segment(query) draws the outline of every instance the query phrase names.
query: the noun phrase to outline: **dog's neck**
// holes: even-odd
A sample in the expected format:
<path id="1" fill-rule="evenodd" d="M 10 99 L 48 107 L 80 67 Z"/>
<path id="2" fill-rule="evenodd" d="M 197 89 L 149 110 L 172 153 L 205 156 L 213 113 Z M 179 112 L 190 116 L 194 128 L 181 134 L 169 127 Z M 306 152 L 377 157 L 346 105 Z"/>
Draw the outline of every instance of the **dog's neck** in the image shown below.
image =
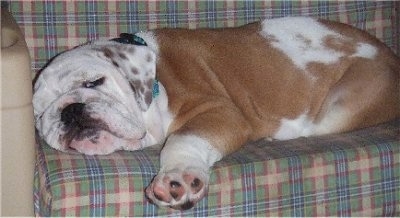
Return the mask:
<path id="1" fill-rule="evenodd" d="M 146 144 L 143 146 L 149 146 L 160 143 L 163 143 L 167 135 L 168 130 L 169 126 L 172 121 L 172 116 L 168 109 L 168 97 L 165 89 L 161 83 L 157 81 L 158 89 L 158 94 L 154 98 L 148 110 L 142 114 L 143 116 L 147 131 L 146 140 Z"/>

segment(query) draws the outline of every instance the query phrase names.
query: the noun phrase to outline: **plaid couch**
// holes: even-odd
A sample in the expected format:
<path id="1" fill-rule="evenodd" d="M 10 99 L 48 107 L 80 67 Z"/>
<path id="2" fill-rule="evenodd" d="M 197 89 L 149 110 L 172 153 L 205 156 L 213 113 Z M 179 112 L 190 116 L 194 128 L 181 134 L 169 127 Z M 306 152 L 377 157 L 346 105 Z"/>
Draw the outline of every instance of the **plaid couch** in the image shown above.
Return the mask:
<path id="1" fill-rule="evenodd" d="M 399 119 L 381 125 L 344 134 L 270 142 L 263 140 L 247 144 L 244 148 L 218 162 L 212 170 L 208 195 L 191 210 L 181 212 L 154 206 L 144 196 L 144 189 L 158 172 L 159 162 L 158 158 L 159 148 L 153 148 L 132 152 L 118 152 L 104 156 L 89 156 L 65 154 L 52 149 L 41 140 L 37 140 L 38 147 L 34 186 L 34 208 L 37 216 L 242 216 L 400 216 L 400 144 Z M 120 32 L 132 32 L 163 27 L 202 28 L 217 28 L 238 26 L 265 18 L 288 16 L 313 16 L 343 22 L 367 31 L 382 41 L 396 53 L 400 54 L 399 2 L 351 1 L 206 1 L 20 1 L 9 1 L 10 10 L 23 31 L 32 57 L 33 73 L 42 68 L 48 60 L 60 52 L 92 39 L 116 37 Z"/>

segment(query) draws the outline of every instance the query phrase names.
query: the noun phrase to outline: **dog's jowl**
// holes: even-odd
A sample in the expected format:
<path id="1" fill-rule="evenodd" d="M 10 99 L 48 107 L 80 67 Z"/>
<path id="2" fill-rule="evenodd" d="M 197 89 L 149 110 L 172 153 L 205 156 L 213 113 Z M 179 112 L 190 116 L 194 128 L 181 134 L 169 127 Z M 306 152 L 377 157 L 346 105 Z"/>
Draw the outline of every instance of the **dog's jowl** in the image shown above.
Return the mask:
<path id="1" fill-rule="evenodd" d="M 165 143 L 160 155 L 160 171 L 145 191 L 148 198 L 157 205 L 181 209 L 189 209 L 207 193 L 210 167 L 224 156 L 239 149 L 246 142 L 264 137 L 278 140 L 348 131 L 373 125 L 398 117 L 400 109 L 399 88 L 400 60 L 390 49 L 368 34 L 347 25 L 308 18 L 279 18 L 251 24 L 237 28 L 188 30 L 178 29 L 162 29 L 130 35 L 126 34 L 117 39 L 95 41 L 63 53 L 53 59 L 41 73 L 35 84 L 34 105 L 36 124 L 39 133 L 50 146 L 62 151 L 74 150 L 89 155 L 107 154 L 117 150 L 135 150 L 156 144 Z"/>

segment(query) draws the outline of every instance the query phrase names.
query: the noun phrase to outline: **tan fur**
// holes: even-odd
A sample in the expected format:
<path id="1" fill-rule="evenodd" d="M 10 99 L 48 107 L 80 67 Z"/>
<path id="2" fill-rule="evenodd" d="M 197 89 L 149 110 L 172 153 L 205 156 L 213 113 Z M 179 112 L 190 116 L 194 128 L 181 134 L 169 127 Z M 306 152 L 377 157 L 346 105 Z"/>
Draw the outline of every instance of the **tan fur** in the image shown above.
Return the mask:
<path id="1" fill-rule="evenodd" d="M 157 30 L 155 34 L 159 43 L 159 58 L 157 68 L 158 79 L 165 85 L 169 100 L 169 108 L 176 118 L 169 129 L 170 133 L 193 134 L 205 137 L 223 153 L 227 154 L 236 150 L 247 141 L 274 135 L 279 127 L 282 118 L 293 119 L 309 108 L 308 116 L 317 124 L 329 111 L 329 107 L 342 106 L 350 110 L 348 122 L 333 132 L 340 132 L 373 125 L 399 116 L 400 101 L 399 96 L 399 87 L 400 61 L 389 49 L 367 34 L 345 25 L 328 22 L 323 23 L 330 28 L 346 36 L 353 37 L 356 42 L 366 42 L 378 48 L 377 58 L 370 60 L 363 58 L 342 59 L 338 62 L 330 65 L 319 63 L 312 63 L 307 66 L 308 71 L 314 76 L 317 82 L 311 83 L 302 70 L 296 67 L 286 55 L 271 46 L 268 41 L 259 34 L 261 24 L 257 23 L 238 28 L 213 30 L 185 30 L 171 29 Z M 327 38 L 325 45 L 347 53 L 354 53 L 355 45 L 352 41 L 339 43 Z M 338 99 L 333 99 L 337 92 L 343 90 L 347 92 Z"/>

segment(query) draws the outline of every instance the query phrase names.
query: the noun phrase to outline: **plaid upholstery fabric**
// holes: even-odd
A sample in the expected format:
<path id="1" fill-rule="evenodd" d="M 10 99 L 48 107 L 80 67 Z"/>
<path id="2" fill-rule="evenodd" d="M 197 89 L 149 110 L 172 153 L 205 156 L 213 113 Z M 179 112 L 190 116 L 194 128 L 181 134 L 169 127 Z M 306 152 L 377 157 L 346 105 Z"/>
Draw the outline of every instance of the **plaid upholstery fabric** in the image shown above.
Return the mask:
<path id="1" fill-rule="evenodd" d="M 150 29 L 166 27 L 199 28 L 207 27 L 215 28 L 239 26 L 265 18 L 272 18 L 286 16 L 313 16 L 343 22 L 367 31 L 382 41 L 390 47 L 398 54 L 400 54 L 399 12 L 400 3 L 395 1 L 390 2 L 374 1 L 216 1 L 210 0 L 208 1 L 10 1 L 10 10 L 22 29 L 33 59 L 32 66 L 35 71 L 39 70 L 50 58 L 63 51 L 90 40 L 101 38 L 112 38 L 123 32 L 136 32 Z"/>
<path id="2" fill-rule="evenodd" d="M 45 145 L 39 147 L 37 171 L 35 185 L 35 209 L 38 216 L 214 216 L 366 216 L 400 216 L 400 119 L 382 125 L 345 134 L 270 142 L 262 140 L 249 144 L 239 151 L 225 158 L 215 165 L 211 174 L 209 191 L 208 195 L 191 210 L 181 212 L 163 208 L 158 208 L 147 201 L 144 195 L 144 189 L 156 174 L 159 166 L 158 149 L 153 148 L 132 152 L 119 152 L 106 156 L 94 156 L 72 155 L 59 152 Z"/>
<path id="3" fill-rule="evenodd" d="M 179 212 L 154 206 L 147 201 L 143 191 L 157 172 L 159 166 L 158 157 L 159 151 L 155 148 L 132 152 L 119 152 L 105 156 L 92 156 L 74 155 L 57 152 L 39 140 L 35 181 L 35 211 L 37 216 L 154 216 L 158 215 L 181 216 L 367 216 L 375 215 L 400 216 L 400 159 L 399 126 L 398 121 L 348 134 L 275 142 L 258 141 L 233 154 L 216 164 L 212 171 L 208 196 L 201 201 L 191 211 Z M 42 68 L 48 60 L 60 52 L 91 40 L 101 38 L 112 38 L 123 32 L 132 32 L 165 27 L 200 28 L 217 28 L 238 26 L 265 18 L 288 16 L 313 16 L 343 22 L 367 31 L 382 41 L 400 55 L 399 1 L 215 1 L 203 1 L 9 1 L 10 10 L 24 32 L 32 58 L 34 72 Z"/>

